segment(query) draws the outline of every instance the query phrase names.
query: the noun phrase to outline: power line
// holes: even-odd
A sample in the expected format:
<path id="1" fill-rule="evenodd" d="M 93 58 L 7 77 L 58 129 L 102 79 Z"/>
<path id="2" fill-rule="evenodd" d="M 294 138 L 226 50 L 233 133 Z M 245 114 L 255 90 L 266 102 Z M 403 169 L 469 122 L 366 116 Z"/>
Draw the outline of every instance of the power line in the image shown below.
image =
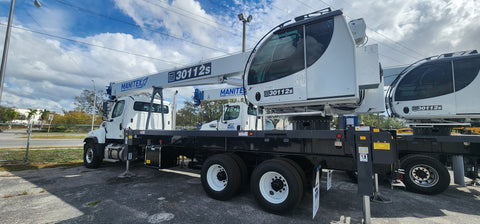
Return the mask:
<path id="1" fill-rule="evenodd" d="M 169 64 L 173 64 L 183 66 L 185 65 L 176 62 L 168 61 L 166 60 L 153 57 L 139 54 L 121 50 L 113 48 L 103 46 L 90 43 L 73 39 L 59 36 L 42 32 L 36 31 L 21 27 L 13 26 L 12 25 L 13 28 L 30 32 L 42 35 L 59 39 L 65 40 L 82 44 L 91 46 L 105 49 L 113 51 L 127 54 L 139 57 L 147 58 L 149 59 L 158 60 Z M 6 24 L 2 23 L 0 23 L 0 25 L 6 26 Z"/>
<path id="2" fill-rule="evenodd" d="M 379 33 L 379 32 L 368 27 L 368 24 L 366 28 L 380 35 L 389 41 L 402 47 L 403 48 L 415 53 L 419 55 L 423 58 L 424 56 L 420 53 L 417 51 L 407 47 L 395 41 L 383 34 Z M 405 55 L 414 59 L 418 59 L 418 58 L 409 54 L 404 53 L 401 51 L 392 47 L 390 47 L 385 43 L 384 45 L 392 49 L 393 50 Z M 333 8 L 334 7 L 322 0 L 318 0 L 329 7 Z M 353 18 L 347 15 L 344 15 L 348 18 L 353 19 Z M 370 38 L 374 40 L 375 40 L 380 43 L 381 42 L 373 38 Z M 300 3 L 300 0 L 296 0 L 299 1 Z M 392 59 L 391 57 L 388 58 Z M 395 61 L 399 62 L 396 60 L 395 60 Z M 306 5 L 305 2 L 304 4 Z"/>
<path id="3" fill-rule="evenodd" d="M 199 20 L 196 18 L 190 15 L 191 14 L 204 19 L 205 20 L 217 26 L 224 26 L 220 24 L 207 18 L 197 14 L 193 14 L 190 12 L 185 10 L 178 7 L 172 6 L 174 5 L 168 5 L 168 3 L 161 1 L 163 4 L 167 4 L 168 6 L 168 7 L 163 6 L 156 3 L 154 3 L 148 0 L 143 0 L 143 1 L 156 6 L 160 7 L 164 9 L 178 14 L 182 16 L 187 17 L 193 20 L 206 25 L 210 25 L 211 24 L 207 24 L 203 21 Z M 224 32 L 229 33 L 234 35 L 236 34 L 232 31 L 221 28 L 217 28 L 220 30 Z M 190 14 L 185 14 L 174 11 L 170 9 L 169 8 L 169 7 L 174 8 L 178 10 L 183 11 Z"/>
<path id="4" fill-rule="evenodd" d="M 115 21 L 122 23 L 139 28 L 143 30 L 147 30 L 153 32 L 166 36 L 179 40 L 193 44 L 202 47 L 227 54 L 228 54 L 228 52 L 224 50 L 199 43 L 192 41 L 166 33 L 145 27 L 140 26 L 134 23 L 129 22 L 113 17 L 106 15 L 80 7 L 71 4 L 60 0 L 55 0 L 59 3 L 78 10 L 102 17 Z"/>

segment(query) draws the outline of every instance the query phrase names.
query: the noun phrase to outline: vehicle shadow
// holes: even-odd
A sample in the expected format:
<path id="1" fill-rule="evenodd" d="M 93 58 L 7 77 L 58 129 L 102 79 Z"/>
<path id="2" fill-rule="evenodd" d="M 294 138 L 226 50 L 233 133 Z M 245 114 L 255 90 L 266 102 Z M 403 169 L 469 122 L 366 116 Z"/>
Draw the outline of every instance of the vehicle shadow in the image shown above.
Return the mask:
<path id="1" fill-rule="evenodd" d="M 218 201 L 210 198 L 203 192 L 198 170 L 176 168 L 176 173 L 145 168 L 141 162 L 131 164 L 131 171 L 137 175 L 131 178 L 117 178 L 125 169 L 123 164 L 104 163 L 99 169 L 88 169 L 83 167 L 63 168 L 59 167 L 35 170 L 20 171 L 12 173 L 3 172 L 4 176 L 0 176 L 0 208 L 0 215 L 6 223 L 156 223 L 164 222 L 169 223 L 361 223 L 363 218 L 362 209 L 362 197 L 357 195 L 357 185 L 351 182 L 343 172 L 334 172 L 332 189 L 327 192 L 325 188 L 325 174 L 322 179 L 320 195 L 320 207 L 317 216 L 312 221 L 312 192 L 307 189 L 303 200 L 297 209 L 287 214 L 277 215 L 265 212 L 256 203 L 248 188 L 237 196 L 227 201 Z M 399 189 L 391 189 L 382 182 L 381 193 L 393 200 L 393 204 L 383 204 L 371 203 L 372 220 L 384 223 L 415 223 L 420 221 L 433 222 L 440 218 L 444 222 L 465 223 L 479 217 L 478 210 L 480 206 L 480 190 L 478 186 L 462 188 L 453 185 L 444 193 L 432 196 L 416 194 Z"/>

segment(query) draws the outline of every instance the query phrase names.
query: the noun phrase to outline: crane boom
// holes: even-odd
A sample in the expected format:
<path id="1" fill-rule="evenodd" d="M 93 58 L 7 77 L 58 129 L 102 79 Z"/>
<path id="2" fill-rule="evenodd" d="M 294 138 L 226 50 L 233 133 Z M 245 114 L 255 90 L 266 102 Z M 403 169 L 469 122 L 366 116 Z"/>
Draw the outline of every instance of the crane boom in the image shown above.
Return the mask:
<path id="1" fill-rule="evenodd" d="M 137 92 L 150 89 L 154 87 L 166 88 L 198 85 L 219 84 L 227 82 L 228 77 L 234 83 L 238 84 L 245 67 L 250 52 L 244 52 L 204 61 L 197 64 L 166 71 L 133 79 L 120 82 L 111 82 L 106 92 L 112 97 L 117 97 L 131 94 Z M 232 79 L 232 77 L 238 77 L 238 79 Z"/>
<path id="2" fill-rule="evenodd" d="M 383 97 L 383 78 L 380 73 L 378 57 L 378 45 L 363 46 L 365 23 L 360 19 L 347 23 L 341 10 L 333 11 L 326 9 L 298 17 L 290 23 L 283 23 L 275 28 L 263 38 L 251 52 L 238 53 L 221 58 L 209 60 L 193 65 L 118 83 L 112 82 L 107 92 L 112 96 L 120 96 L 155 87 L 161 89 L 175 87 L 207 85 L 226 83 L 243 87 L 245 98 L 255 106 L 267 108 L 276 113 L 319 112 L 324 115 L 383 112 L 385 107 Z"/>

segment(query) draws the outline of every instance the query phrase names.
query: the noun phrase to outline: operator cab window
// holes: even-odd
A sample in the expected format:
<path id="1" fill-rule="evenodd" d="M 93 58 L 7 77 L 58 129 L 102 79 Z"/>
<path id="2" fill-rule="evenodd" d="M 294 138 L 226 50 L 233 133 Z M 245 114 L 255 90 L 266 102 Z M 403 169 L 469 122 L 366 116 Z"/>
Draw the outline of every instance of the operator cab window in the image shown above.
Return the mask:
<path id="1" fill-rule="evenodd" d="M 115 105 L 114 110 L 113 108 L 112 118 L 118 117 L 122 115 L 124 108 L 125 102 L 123 99 L 122 101 L 118 101 Z"/>
<path id="2" fill-rule="evenodd" d="M 240 107 L 238 106 L 227 106 L 226 110 L 225 111 L 224 120 L 233 120 L 238 118 L 240 113 Z"/>
<path id="3" fill-rule="evenodd" d="M 135 102 L 134 105 L 134 109 L 135 111 L 139 111 L 148 112 L 150 105 L 150 103 L 146 102 Z M 162 113 L 162 110 L 165 114 L 169 113 L 169 107 L 165 105 L 163 107 L 163 111 L 161 105 L 162 104 L 153 104 L 152 109 L 152 113 Z"/>
<path id="4" fill-rule="evenodd" d="M 395 95 L 395 101 L 404 101 L 425 99 L 453 93 L 453 81 L 451 61 L 439 62 L 422 64 L 405 75 L 398 85 Z"/>
<path id="5" fill-rule="evenodd" d="M 329 45 L 333 32 L 334 27 L 333 18 L 321 21 L 314 21 L 305 25 L 296 26 L 276 31 L 264 42 L 257 52 L 250 66 L 248 80 L 249 85 L 262 83 L 282 78 L 305 69 L 305 59 L 307 62 L 307 67 L 311 65 L 321 57 Z M 305 46 L 308 48 L 305 53 Z"/>
<path id="6" fill-rule="evenodd" d="M 480 70 L 480 58 L 474 58 L 472 59 L 466 59 L 455 61 L 454 62 L 454 67 L 455 87 L 455 91 L 458 91 L 464 88 L 470 84 L 477 76 Z"/>
<path id="7" fill-rule="evenodd" d="M 250 115 L 257 116 L 257 108 L 252 107 L 248 107 L 248 109 L 247 114 Z M 263 113 L 263 110 L 261 109 L 258 110 L 260 115 L 264 114 Z"/>

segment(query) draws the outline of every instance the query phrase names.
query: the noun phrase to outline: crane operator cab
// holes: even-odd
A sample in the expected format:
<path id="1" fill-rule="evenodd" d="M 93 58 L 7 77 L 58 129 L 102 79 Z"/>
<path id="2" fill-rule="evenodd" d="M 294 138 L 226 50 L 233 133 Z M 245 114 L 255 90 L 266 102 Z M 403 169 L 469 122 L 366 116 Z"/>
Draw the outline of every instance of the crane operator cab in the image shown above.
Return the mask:
<path id="1" fill-rule="evenodd" d="M 394 115 L 398 116 L 417 123 L 433 123 L 446 124 L 454 122 L 476 122 L 480 121 L 480 99 L 477 94 L 480 88 L 480 79 L 479 75 L 480 67 L 480 55 L 476 50 L 445 54 L 438 56 L 433 56 L 422 60 L 404 69 L 392 84 L 388 92 L 388 105 Z"/>
<path id="2" fill-rule="evenodd" d="M 383 81 L 378 59 L 378 45 L 365 46 L 365 24 L 363 19 L 354 20 L 347 24 L 341 10 L 324 9 L 319 11 L 295 18 L 294 22 L 281 24 L 271 31 L 271 34 L 262 39 L 253 50 L 247 65 L 244 80 L 244 84 L 248 101 L 254 105 L 266 108 L 275 113 L 318 113 L 322 116 L 341 114 L 384 112 Z"/>

